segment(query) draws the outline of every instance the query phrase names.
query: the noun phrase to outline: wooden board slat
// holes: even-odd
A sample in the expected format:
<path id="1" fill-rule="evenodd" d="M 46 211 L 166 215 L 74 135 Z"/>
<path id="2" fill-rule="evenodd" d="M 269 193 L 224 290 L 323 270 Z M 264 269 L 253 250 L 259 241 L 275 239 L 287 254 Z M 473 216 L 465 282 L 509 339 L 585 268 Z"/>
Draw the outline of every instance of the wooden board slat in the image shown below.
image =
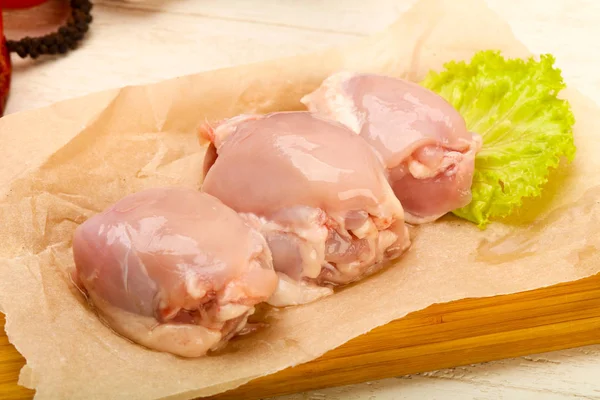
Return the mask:
<path id="1" fill-rule="evenodd" d="M 4 399 L 17 400 L 30 399 L 33 397 L 34 391 L 25 388 L 17 384 L 20 369 L 25 364 L 25 360 L 9 342 L 4 329 L 5 323 L 5 318 L 4 314 L 0 313 L 0 398 Z"/>
<path id="2" fill-rule="evenodd" d="M 121 2 L 113 0 L 96 0 L 94 4 L 106 7 L 117 7 L 128 10 L 139 10 L 192 16 L 238 22 L 252 22 L 275 27 L 291 27 L 325 33 L 343 33 L 351 35 L 362 35 L 375 33 L 394 21 L 401 13 L 409 9 L 418 0 L 377 0 L 376 5 L 360 0 L 339 0 L 323 2 L 322 0 L 287 1 L 275 0 L 261 0 L 260 4 L 246 0 L 233 0 L 211 1 L 181 0 L 170 3 L 166 8 L 163 0 L 152 0 Z M 503 0 L 516 4 L 517 0 Z"/>
<path id="3" fill-rule="evenodd" d="M 183 13 L 154 12 L 150 10 L 98 4 L 93 10 L 94 21 L 90 27 L 90 32 L 79 48 L 63 57 L 22 60 L 13 55 L 13 80 L 10 99 L 5 112 L 10 113 L 46 106 L 67 99 L 113 88 L 149 83 L 204 71 L 314 51 L 331 46 L 341 45 L 356 39 L 356 35 L 300 29 L 283 25 L 265 25 L 260 23 L 218 19 Z M 37 31 L 38 21 L 48 19 L 49 15 L 59 14 L 68 3 L 62 0 L 49 0 L 41 8 L 4 12 L 5 35 L 9 38 L 20 38 Z M 48 23 L 48 29 L 58 26 Z"/>
<path id="4" fill-rule="evenodd" d="M 64 57 L 53 59 L 24 60 L 14 57 L 13 89 L 6 113 L 46 106 L 58 101 L 114 87 L 146 83 L 207 70 L 313 51 L 346 43 L 384 28 L 417 0 L 375 0 L 368 2 L 353 0 L 329 0 L 326 5 L 322 0 L 298 1 L 270 1 L 230 0 L 216 2 L 195 0 L 126 2 L 114 0 L 97 0 L 94 9 L 94 22 L 90 29 L 90 34 L 79 49 Z M 488 5 L 508 21 L 519 39 L 535 53 L 550 52 L 554 54 L 567 82 L 594 100 L 600 102 L 600 77 L 597 73 L 598 56 L 589 50 L 588 37 L 600 37 L 600 3 L 595 0 L 555 0 L 551 2 L 544 0 L 485 0 Z M 54 8 L 65 7 L 64 0 L 48 0 L 47 10 L 21 10 L 25 17 L 15 19 L 14 11 L 4 11 L 5 32 L 9 38 L 22 37 L 24 27 L 33 24 L 23 22 L 44 20 L 41 15 L 52 15 Z"/>
<path id="5" fill-rule="evenodd" d="M 600 343 L 600 274 L 586 279 L 522 293 L 479 299 L 468 299 L 436 305 L 385 325 L 355 339 L 315 360 L 251 382 L 238 389 L 210 398 L 214 400 L 246 399 L 252 400 L 315 389 L 349 384 L 433 370 Z M 7 399 L 31 399 L 33 392 L 17 385 L 18 372 L 25 361 L 8 341 L 4 332 L 4 316 L 0 313 L 0 393 Z"/>

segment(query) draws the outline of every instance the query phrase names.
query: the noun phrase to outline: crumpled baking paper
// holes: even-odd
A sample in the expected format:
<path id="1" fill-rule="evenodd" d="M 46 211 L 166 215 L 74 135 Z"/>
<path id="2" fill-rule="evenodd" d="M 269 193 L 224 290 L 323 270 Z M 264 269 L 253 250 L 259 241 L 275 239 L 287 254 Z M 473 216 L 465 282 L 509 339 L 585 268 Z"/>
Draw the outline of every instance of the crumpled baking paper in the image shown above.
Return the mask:
<path id="1" fill-rule="evenodd" d="M 599 272 L 600 218 L 600 156 L 600 110 L 572 89 L 565 92 L 576 115 L 577 158 L 574 164 L 555 173 L 541 200 L 530 201 L 517 221 L 494 225 L 485 231 L 451 217 L 417 229 L 412 248 L 397 264 L 375 276 L 314 304 L 280 311 L 268 329 L 236 341 L 231 352 L 197 359 L 182 359 L 142 348 L 113 333 L 90 311 L 68 278 L 67 271 L 72 268 L 71 235 L 78 224 L 129 193 L 157 185 L 181 185 L 200 188 L 203 152 L 196 135 L 197 124 L 240 114 L 302 109 L 301 96 L 315 89 L 328 74 L 343 69 L 381 73 L 420 81 L 429 69 L 439 69 L 445 61 L 468 59 L 479 49 L 499 49 L 509 56 L 528 56 L 528 50 L 514 38 L 507 24 L 485 6 L 482 0 L 422 0 L 385 31 L 346 46 L 318 53 L 207 72 L 150 85 L 122 88 L 60 103 L 42 109 L 10 115 L 0 120 L 0 221 L 0 307 L 7 316 L 6 329 L 10 340 L 27 360 L 19 383 L 37 390 L 36 399 L 180 399 L 211 395 L 240 386 L 248 381 L 311 360 L 363 333 L 429 305 L 469 297 L 483 297 L 523 291 L 587 277 Z"/>

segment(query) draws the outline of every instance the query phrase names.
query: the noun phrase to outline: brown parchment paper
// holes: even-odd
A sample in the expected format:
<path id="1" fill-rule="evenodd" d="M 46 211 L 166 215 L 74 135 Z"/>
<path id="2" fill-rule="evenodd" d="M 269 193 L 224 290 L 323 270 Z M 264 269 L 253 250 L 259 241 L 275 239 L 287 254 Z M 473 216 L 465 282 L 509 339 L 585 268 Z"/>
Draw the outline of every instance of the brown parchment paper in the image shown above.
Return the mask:
<path id="1" fill-rule="evenodd" d="M 8 116 L 0 120 L 0 221 L 0 305 L 7 318 L 6 327 L 10 340 L 27 360 L 19 382 L 36 390 L 38 399 L 179 399 L 210 395 L 239 386 L 248 381 L 312 359 L 376 327 L 430 305 L 468 297 L 481 297 L 523 291 L 598 274 L 600 234 L 599 184 L 600 110 L 573 90 L 566 92 L 576 115 L 577 161 L 554 176 L 541 201 L 529 201 L 518 223 L 496 224 L 485 231 L 450 217 L 417 230 L 412 248 L 397 265 L 333 296 L 313 304 L 279 312 L 270 329 L 234 342 L 232 350 L 221 355 L 189 360 L 147 350 L 111 333 L 82 302 L 64 273 L 73 266 L 69 240 L 76 225 L 126 194 L 155 185 L 199 186 L 203 151 L 196 139 L 195 128 L 202 119 L 214 120 L 246 112 L 302 109 L 299 99 L 318 85 L 329 74 L 342 68 L 383 73 L 417 80 L 446 61 L 469 58 L 477 49 L 499 49 L 511 56 L 528 56 L 528 50 L 514 38 L 507 24 L 487 8 L 481 0 L 422 0 L 384 32 L 344 47 L 315 54 L 202 73 L 146 86 L 126 87 L 56 104 L 46 108 Z"/>

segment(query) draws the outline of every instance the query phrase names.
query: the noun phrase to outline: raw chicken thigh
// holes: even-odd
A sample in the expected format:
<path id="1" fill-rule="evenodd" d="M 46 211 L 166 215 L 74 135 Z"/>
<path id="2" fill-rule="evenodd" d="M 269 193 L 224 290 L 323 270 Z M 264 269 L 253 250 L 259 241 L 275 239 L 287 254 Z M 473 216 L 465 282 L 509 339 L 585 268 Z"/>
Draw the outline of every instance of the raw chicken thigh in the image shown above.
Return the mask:
<path id="1" fill-rule="evenodd" d="M 156 188 L 142 191 L 124 198 L 103 212 L 89 219 L 77 228 L 72 241 L 76 268 L 73 278 L 110 327 L 127 338 L 153 349 L 187 357 L 196 357 L 222 347 L 232 336 L 248 332 L 247 318 L 253 313 L 255 305 L 268 299 L 276 289 L 278 277 L 273 269 L 271 255 L 266 242 L 260 233 L 252 229 L 232 210 L 210 195 L 192 189 L 176 188 Z"/>
<path id="2" fill-rule="evenodd" d="M 409 240 L 402 207 L 389 185 L 382 165 L 376 154 L 365 141 L 342 125 L 313 115 L 307 112 L 282 112 L 262 116 L 242 115 L 223 122 L 213 129 L 207 125 L 200 132 L 201 137 L 210 140 L 213 145 L 209 153 L 203 190 L 219 199 L 238 212 L 265 236 L 272 252 L 275 270 L 280 273 L 279 288 L 268 303 L 277 306 L 303 304 L 331 294 L 333 285 L 343 285 L 358 280 L 382 267 L 385 261 L 396 258 L 408 248 Z"/>
<path id="3" fill-rule="evenodd" d="M 339 121 L 364 138 L 381 156 L 388 170 L 390 184 L 401 202 L 406 214 L 406 221 L 414 224 L 430 222 L 453 210 L 463 207 L 471 201 L 471 188 L 473 176 L 475 155 L 481 148 L 482 140 L 479 135 L 469 132 L 461 115 L 442 97 L 417 84 L 401 79 L 372 74 L 341 72 L 328 77 L 318 89 L 301 99 L 311 112 Z"/>

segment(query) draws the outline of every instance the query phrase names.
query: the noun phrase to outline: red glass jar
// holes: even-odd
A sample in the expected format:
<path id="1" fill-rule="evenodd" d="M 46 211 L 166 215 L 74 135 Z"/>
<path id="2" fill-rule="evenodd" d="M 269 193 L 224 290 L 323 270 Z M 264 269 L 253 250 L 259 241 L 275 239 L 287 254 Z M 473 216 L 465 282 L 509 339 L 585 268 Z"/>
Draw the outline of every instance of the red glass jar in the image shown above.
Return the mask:
<path id="1" fill-rule="evenodd" d="M 9 53 L 6 46 L 6 40 L 4 35 L 2 13 L 2 6 L 4 2 L 0 0 L 0 116 L 4 115 L 4 111 L 10 88 L 12 67 Z"/>
<path id="2" fill-rule="evenodd" d="M 47 1 L 48 0 L 1 0 L 0 3 L 1 3 L 3 8 L 6 9 L 16 9 L 33 7 L 41 4 Z"/>

